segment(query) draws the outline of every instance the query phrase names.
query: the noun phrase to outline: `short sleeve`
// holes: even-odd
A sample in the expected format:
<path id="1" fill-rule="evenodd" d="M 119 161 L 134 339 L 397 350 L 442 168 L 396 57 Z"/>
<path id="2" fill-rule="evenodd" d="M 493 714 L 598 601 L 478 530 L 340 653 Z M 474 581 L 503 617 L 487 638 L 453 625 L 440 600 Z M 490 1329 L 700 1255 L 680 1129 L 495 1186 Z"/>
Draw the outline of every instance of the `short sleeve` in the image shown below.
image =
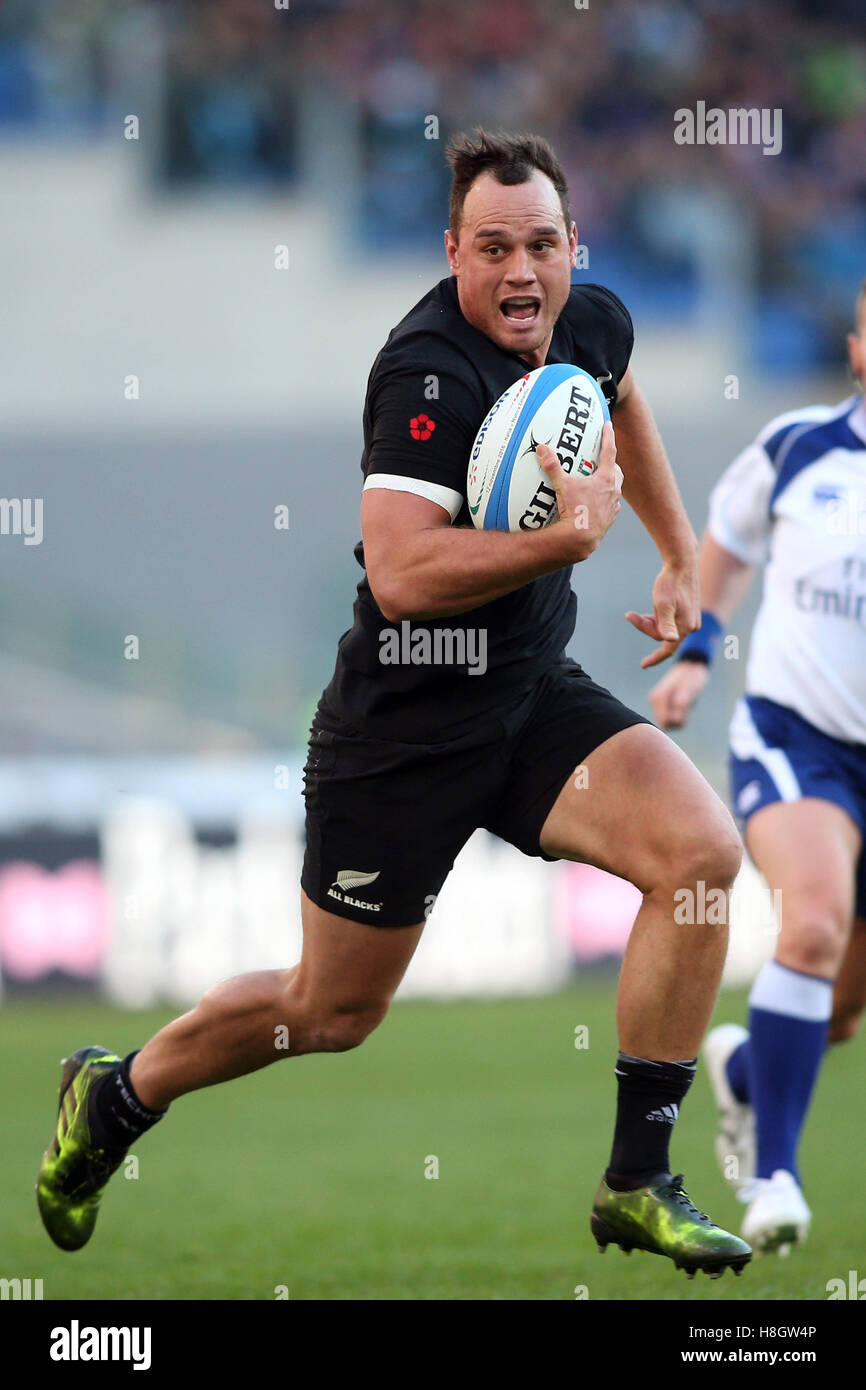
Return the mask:
<path id="1" fill-rule="evenodd" d="M 618 387 L 628 368 L 634 344 L 634 326 L 629 311 L 618 297 L 604 286 L 595 284 L 572 285 L 569 298 L 560 319 L 568 333 L 567 346 L 568 360 L 592 372 L 600 384 L 611 408 L 615 406 Z"/>
<path id="2" fill-rule="evenodd" d="M 599 309 L 599 325 L 607 357 L 614 380 L 619 384 L 628 369 L 634 345 L 634 325 L 629 311 L 617 295 L 604 286 L 592 284 L 582 287 Z"/>
<path id="3" fill-rule="evenodd" d="M 745 564 L 758 565 L 765 561 L 772 523 L 770 501 L 776 477 L 772 463 L 761 443 L 756 441 L 738 455 L 725 471 L 712 491 L 709 507 L 709 531 L 718 543 Z"/>
<path id="4" fill-rule="evenodd" d="M 391 365 L 383 371 L 368 395 L 367 442 L 364 459 L 365 489 L 384 488 L 415 493 L 443 506 L 454 522 L 465 501 L 467 468 L 472 445 L 484 415 L 483 404 L 453 369 L 426 372 Z"/>

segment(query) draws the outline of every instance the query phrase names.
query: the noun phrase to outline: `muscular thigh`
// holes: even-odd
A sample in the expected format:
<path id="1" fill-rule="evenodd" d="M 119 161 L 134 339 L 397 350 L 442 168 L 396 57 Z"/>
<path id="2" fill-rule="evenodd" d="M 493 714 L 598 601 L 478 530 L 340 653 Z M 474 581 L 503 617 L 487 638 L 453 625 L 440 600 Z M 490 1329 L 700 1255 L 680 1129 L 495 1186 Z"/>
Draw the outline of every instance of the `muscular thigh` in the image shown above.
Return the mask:
<path id="1" fill-rule="evenodd" d="M 633 882 L 642 892 L 650 891 L 666 868 L 688 864 L 698 869 L 703 859 L 717 858 L 720 845 L 736 858 L 738 838 L 728 810 L 694 765 L 673 741 L 650 724 L 639 724 L 613 735 L 588 755 L 578 773 L 566 781 L 543 826 L 540 844 L 547 855 L 587 862 Z"/>
<path id="2" fill-rule="evenodd" d="M 317 1003 L 345 1011 L 386 1008 L 400 983 L 421 937 L 424 923 L 398 928 L 382 929 L 333 914 L 317 906 L 302 889 L 303 949 L 294 984 L 300 993 L 315 998 Z"/>
<path id="3" fill-rule="evenodd" d="M 792 802 L 776 801 L 753 813 L 747 823 L 745 837 L 750 855 L 773 889 L 780 893 L 782 941 L 789 933 L 832 923 L 838 931 L 847 933 L 854 912 L 855 896 L 855 872 L 861 848 L 861 834 L 848 813 L 833 802 L 807 797 Z"/>

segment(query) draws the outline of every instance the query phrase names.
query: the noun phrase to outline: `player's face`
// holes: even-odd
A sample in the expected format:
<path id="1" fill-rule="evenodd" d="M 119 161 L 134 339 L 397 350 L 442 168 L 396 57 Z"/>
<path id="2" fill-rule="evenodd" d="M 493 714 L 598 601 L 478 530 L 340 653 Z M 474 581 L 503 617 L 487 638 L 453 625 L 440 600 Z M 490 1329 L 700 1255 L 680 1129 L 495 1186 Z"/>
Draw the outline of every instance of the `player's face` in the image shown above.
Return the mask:
<path id="1" fill-rule="evenodd" d="M 567 229 L 558 196 L 552 182 L 538 170 L 528 182 L 510 186 L 502 185 L 488 171 L 478 177 L 466 195 L 458 237 L 446 230 L 445 239 L 449 265 L 457 280 L 460 307 L 467 320 L 503 348 L 520 354 L 533 368 L 544 365 L 555 323 L 567 301 L 570 287 L 570 271 L 576 260 L 577 232 L 574 222 Z"/>

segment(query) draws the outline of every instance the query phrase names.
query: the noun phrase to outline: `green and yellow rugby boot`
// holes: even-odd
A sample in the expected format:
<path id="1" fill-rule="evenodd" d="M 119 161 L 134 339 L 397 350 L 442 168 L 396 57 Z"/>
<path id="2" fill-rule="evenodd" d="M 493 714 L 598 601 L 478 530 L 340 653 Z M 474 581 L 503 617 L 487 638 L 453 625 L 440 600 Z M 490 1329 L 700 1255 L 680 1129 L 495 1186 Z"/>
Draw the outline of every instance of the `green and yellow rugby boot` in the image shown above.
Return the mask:
<path id="1" fill-rule="evenodd" d="M 89 1101 L 96 1083 L 116 1068 L 121 1059 L 104 1048 L 92 1046 L 79 1050 L 63 1061 L 59 1097 L 58 1119 L 53 1139 L 43 1158 L 36 1185 L 37 1201 L 44 1226 L 54 1243 L 63 1250 L 74 1251 L 86 1245 L 94 1229 L 99 1207 L 108 1179 L 121 1163 L 128 1149 L 99 1148 L 92 1142 L 88 1110 Z"/>
<path id="2" fill-rule="evenodd" d="M 643 1186 L 628 1191 L 615 1191 L 602 1178 L 593 1207 L 590 1227 L 602 1254 L 609 1244 L 616 1244 L 627 1254 L 636 1249 L 668 1257 L 692 1279 L 698 1269 L 717 1279 L 729 1266 L 738 1276 L 752 1257 L 751 1247 L 738 1237 L 718 1227 L 692 1203 L 683 1186 L 682 1176 L 660 1173 Z"/>

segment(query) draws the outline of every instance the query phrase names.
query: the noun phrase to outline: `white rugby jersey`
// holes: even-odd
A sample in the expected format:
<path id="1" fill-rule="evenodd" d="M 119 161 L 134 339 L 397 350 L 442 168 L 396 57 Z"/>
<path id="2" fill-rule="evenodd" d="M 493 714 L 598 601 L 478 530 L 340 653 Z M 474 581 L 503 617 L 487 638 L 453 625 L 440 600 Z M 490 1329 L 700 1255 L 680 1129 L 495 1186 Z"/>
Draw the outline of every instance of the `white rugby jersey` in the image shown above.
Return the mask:
<path id="1" fill-rule="evenodd" d="M 726 470 L 710 496 L 709 530 L 717 542 L 748 565 L 766 564 L 762 601 L 752 634 L 746 677 L 746 693 L 768 698 L 795 711 L 820 730 L 839 739 L 866 745 L 866 403 L 858 394 L 836 407 L 813 407 L 784 414 L 771 421 Z"/>

